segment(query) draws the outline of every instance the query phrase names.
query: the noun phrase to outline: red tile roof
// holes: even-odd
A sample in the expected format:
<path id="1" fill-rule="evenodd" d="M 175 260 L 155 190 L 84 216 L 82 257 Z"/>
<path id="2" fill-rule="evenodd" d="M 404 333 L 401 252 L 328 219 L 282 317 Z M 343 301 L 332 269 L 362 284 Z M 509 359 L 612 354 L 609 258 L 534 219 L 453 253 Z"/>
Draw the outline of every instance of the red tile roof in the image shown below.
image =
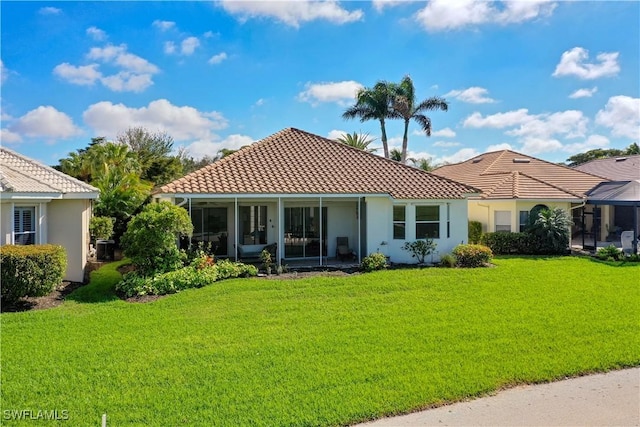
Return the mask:
<path id="1" fill-rule="evenodd" d="M 494 152 L 485 153 L 463 162 L 455 164 L 443 166 L 433 171 L 434 174 L 473 186 L 482 190 L 482 199 L 582 199 L 587 191 L 606 179 L 600 177 L 509 150 L 503 150 Z"/>
<path id="2" fill-rule="evenodd" d="M 155 193 L 160 194 L 340 194 L 388 194 L 397 199 L 462 199 L 469 193 L 478 193 L 477 189 L 459 183 L 346 145 L 336 141 L 293 128 L 287 128 L 259 141 L 184 177 L 163 186 Z"/>

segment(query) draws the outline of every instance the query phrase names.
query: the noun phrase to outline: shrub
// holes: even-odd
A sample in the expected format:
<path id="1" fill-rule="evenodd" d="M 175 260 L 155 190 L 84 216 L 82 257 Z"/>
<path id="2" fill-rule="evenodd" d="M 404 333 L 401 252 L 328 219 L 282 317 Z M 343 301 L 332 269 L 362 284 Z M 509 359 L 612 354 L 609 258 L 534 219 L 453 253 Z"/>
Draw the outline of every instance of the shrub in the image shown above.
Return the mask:
<path id="1" fill-rule="evenodd" d="M 482 236 L 482 223 L 478 221 L 468 221 L 468 239 L 470 244 L 480 244 Z"/>
<path id="2" fill-rule="evenodd" d="M 191 235 L 193 228 L 192 222 L 186 210 L 167 202 L 148 204 L 142 212 L 135 216 L 129 223 L 126 231 L 122 238 L 122 245 L 126 256 L 130 258 L 138 273 L 143 276 L 150 276 L 175 270 L 183 266 L 184 254 L 180 252 L 176 244 L 176 236 L 181 235 Z"/>
<path id="3" fill-rule="evenodd" d="M 440 264 L 444 267 L 452 268 L 456 266 L 457 262 L 457 261 L 456 257 L 452 254 L 446 254 L 440 257 Z"/>
<path id="4" fill-rule="evenodd" d="M 57 285 L 61 283 L 67 267 L 67 256 L 63 247 L 55 245 L 29 245 L 25 246 L 15 245 L 4 245 L 0 250 L 0 282 L 2 286 L 1 294 L 3 303 L 15 303 L 21 298 L 29 296 L 34 297 L 47 295 L 54 290 Z"/>
<path id="5" fill-rule="evenodd" d="M 114 220 L 109 217 L 99 216 L 95 216 L 91 218 L 89 226 L 90 235 L 97 239 L 108 239 L 112 237 L 114 230 Z"/>
<path id="6" fill-rule="evenodd" d="M 269 273 L 270 275 L 272 264 L 273 264 L 271 254 L 267 249 L 265 249 L 261 251 L 260 256 L 261 261 L 262 259 L 263 266 L 268 275 Z"/>
<path id="7" fill-rule="evenodd" d="M 456 258 L 458 267 L 470 267 L 472 268 L 484 266 L 485 264 L 489 263 L 493 255 L 491 249 L 483 245 L 463 244 L 454 247 L 453 254 Z"/>
<path id="8" fill-rule="evenodd" d="M 559 254 L 566 253 L 570 242 L 570 228 L 573 222 L 566 211 L 560 208 L 555 208 L 551 209 L 541 209 L 536 219 L 529 232 L 534 235 L 539 237 L 541 241 L 540 253 Z"/>
<path id="9" fill-rule="evenodd" d="M 427 238 L 423 240 L 422 239 L 412 242 L 407 242 L 403 245 L 402 249 L 410 252 L 413 258 L 417 258 L 419 264 L 423 264 L 426 256 L 433 253 L 435 251 L 437 244 L 433 242 L 433 239 Z"/>
<path id="10" fill-rule="evenodd" d="M 596 254 L 596 257 L 602 260 L 613 260 L 615 261 L 623 259 L 624 255 L 623 251 L 617 248 L 613 245 L 609 245 L 608 247 L 603 248 L 599 248 Z"/>
<path id="11" fill-rule="evenodd" d="M 493 232 L 482 234 L 481 243 L 491 249 L 494 254 L 509 254 L 513 253 L 524 254 L 534 254 L 536 250 L 534 242 L 538 240 L 534 236 L 528 233 L 500 232 Z"/>
<path id="12" fill-rule="evenodd" d="M 361 269 L 365 272 L 369 272 L 386 268 L 387 266 L 386 258 L 384 254 L 377 252 L 369 255 L 363 258 L 361 264 Z"/>

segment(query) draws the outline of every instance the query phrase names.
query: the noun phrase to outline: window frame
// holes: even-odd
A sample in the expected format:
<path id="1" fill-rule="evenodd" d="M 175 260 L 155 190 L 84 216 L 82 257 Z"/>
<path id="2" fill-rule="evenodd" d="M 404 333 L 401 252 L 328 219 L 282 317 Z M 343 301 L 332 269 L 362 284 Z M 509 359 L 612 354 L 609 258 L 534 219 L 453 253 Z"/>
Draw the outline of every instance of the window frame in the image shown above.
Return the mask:
<path id="1" fill-rule="evenodd" d="M 37 219 L 38 211 L 37 207 L 33 205 L 25 205 L 21 206 L 13 206 L 13 228 L 12 232 L 13 242 L 16 245 L 33 245 L 37 243 L 38 231 L 38 223 Z M 30 226 L 31 230 L 25 231 L 24 213 L 28 211 L 31 215 Z M 17 214 L 20 218 L 16 218 Z M 16 219 L 19 221 L 16 223 Z M 27 236 L 26 239 L 23 237 Z"/>
<path id="2" fill-rule="evenodd" d="M 511 211 L 507 210 L 494 210 L 494 231 L 497 232 L 511 232 L 512 230 L 511 217 Z M 502 224 L 498 224 L 498 218 L 499 214 L 504 214 L 506 213 L 508 217 L 508 224 Z M 508 225 L 508 230 L 504 229 L 499 229 L 499 227 L 505 227 Z"/>
<path id="3" fill-rule="evenodd" d="M 406 216 L 407 206 L 405 205 L 395 204 L 397 205 L 393 205 L 392 211 L 392 215 L 393 239 L 396 240 L 406 240 Z M 402 219 L 396 219 L 397 208 L 399 213 L 399 209 L 402 209 Z M 402 235 L 400 238 L 400 233 L 396 234 L 396 230 L 402 230 Z"/>
<path id="4" fill-rule="evenodd" d="M 415 208 L 415 235 L 416 239 L 440 239 L 440 234 L 441 212 L 440 205 L 416 205 Z M 437 219 L 418 219 L 418 210 L 422 208 L 429 208 L 431 209 L 435 208 L 435 212 L 437 212 Z M 436 230 L 435 235 L 426 235 L 422 236 L 418 231 L 419 226 L 424 225 L 432 225 L 436 223 Z"/>

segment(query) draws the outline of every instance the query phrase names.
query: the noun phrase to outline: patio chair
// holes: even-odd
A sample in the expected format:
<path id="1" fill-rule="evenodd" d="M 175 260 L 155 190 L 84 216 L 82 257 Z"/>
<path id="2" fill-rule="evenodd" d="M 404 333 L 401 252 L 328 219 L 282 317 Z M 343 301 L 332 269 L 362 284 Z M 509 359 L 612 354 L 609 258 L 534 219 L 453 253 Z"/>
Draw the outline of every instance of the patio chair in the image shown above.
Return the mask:
<path id="1" fill-rule="evenodd" d="M 337 237 L 336 258 L 343 262 L 346 259 L 354 261 L 356 259 L 356 255 L 354 251 L 349 247 L 348 237 Z"/>
<path id="2" fill-rule="evenodd" d="M 623 231 L 621 234 L 621 243 L 622 251 L 626 254 L 632 254 L 633 250 L 633 231 Z"/>

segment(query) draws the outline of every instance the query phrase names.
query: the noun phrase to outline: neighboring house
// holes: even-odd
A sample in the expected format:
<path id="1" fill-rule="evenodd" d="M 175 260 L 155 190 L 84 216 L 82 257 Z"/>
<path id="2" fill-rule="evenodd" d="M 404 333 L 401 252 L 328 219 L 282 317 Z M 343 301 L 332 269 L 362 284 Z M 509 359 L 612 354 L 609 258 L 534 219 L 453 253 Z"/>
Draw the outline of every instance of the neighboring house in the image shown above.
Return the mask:
<path id="1" fill-rule="evenodd" d="M 589 207 L 583 208 L 586 201 L 585 193 L 606 179 L 509 150 L 503 150 L 482 154 L 466 161 L 437 168 L 433 173 L 480 189 L 483 193 L 469 199 L 469 220 L 481 221 L 484 232 L 509 231 L 516 232 L 524 230 L 529 222 L 529 217 L 534 207 L 561 208 L 571 213 L 575 224 L 573 229 L 574 235 L 581 234 L 584 215 L 589 213 Z M 585 227 L 593 228 L 591 218 L 587 218 Z"/>
<path id="2" fill-rule="evenodd" d="M 640 155 L 623 156 L 593 160 L 575 167 L 576 170 L 591 173 L 611 180 L 611 182 L 604 183 L 590 191 L 587 195 L 589 203 L 598 207 L 605 214 L 602 214 L 604 225 L 608 232 L 606 240 L 616 242 L 621 239 L 624 232 L 631 233 L 633 238 L 632 243 L 635 247 L 634 252 L 638 250 L 638 241 L 640 226 L 639 220 L 640 214 Z"/>
<path id="3" fill-rule="evenodd" d="M 440 255 L 449 252 L 458 244 L 467 240 L 467 196 L 476 193 L 476 189 L 376 155 L 295 128 L 287 128 L 236 152 L 199 170 L 160 188 L 155 195 L 156 199 L 170 200 L 188 210 L 194 224 L 194 240 L 212 242 L 218 255 L 242 259 L 247 252 L 254 256 L 267 245 L 276 244 L 276 261 L 305 260 L 312 264 L 324 265 L 336 259 L 338 237 L 346 237 L 357 261 L 368 254 L 378 251 L 390 257 L 392 262 L 415 262 L 409 253 L 401 249 L 404 243 L 429 236 L 434 238 Z"/>
<path id="4" fill-rule="evenodd" d="M 98 197 L 98 189 L 54 169 L 6 148 L 0 148 L 0 244 L 57 244 L 66 248 L 68 264 L 65 279 L 80 282 L 84 281 L 84 270 L 86 265 L 89 245 L 89 233 L 88 229 L 91 212 L 92 201 Z"/>

